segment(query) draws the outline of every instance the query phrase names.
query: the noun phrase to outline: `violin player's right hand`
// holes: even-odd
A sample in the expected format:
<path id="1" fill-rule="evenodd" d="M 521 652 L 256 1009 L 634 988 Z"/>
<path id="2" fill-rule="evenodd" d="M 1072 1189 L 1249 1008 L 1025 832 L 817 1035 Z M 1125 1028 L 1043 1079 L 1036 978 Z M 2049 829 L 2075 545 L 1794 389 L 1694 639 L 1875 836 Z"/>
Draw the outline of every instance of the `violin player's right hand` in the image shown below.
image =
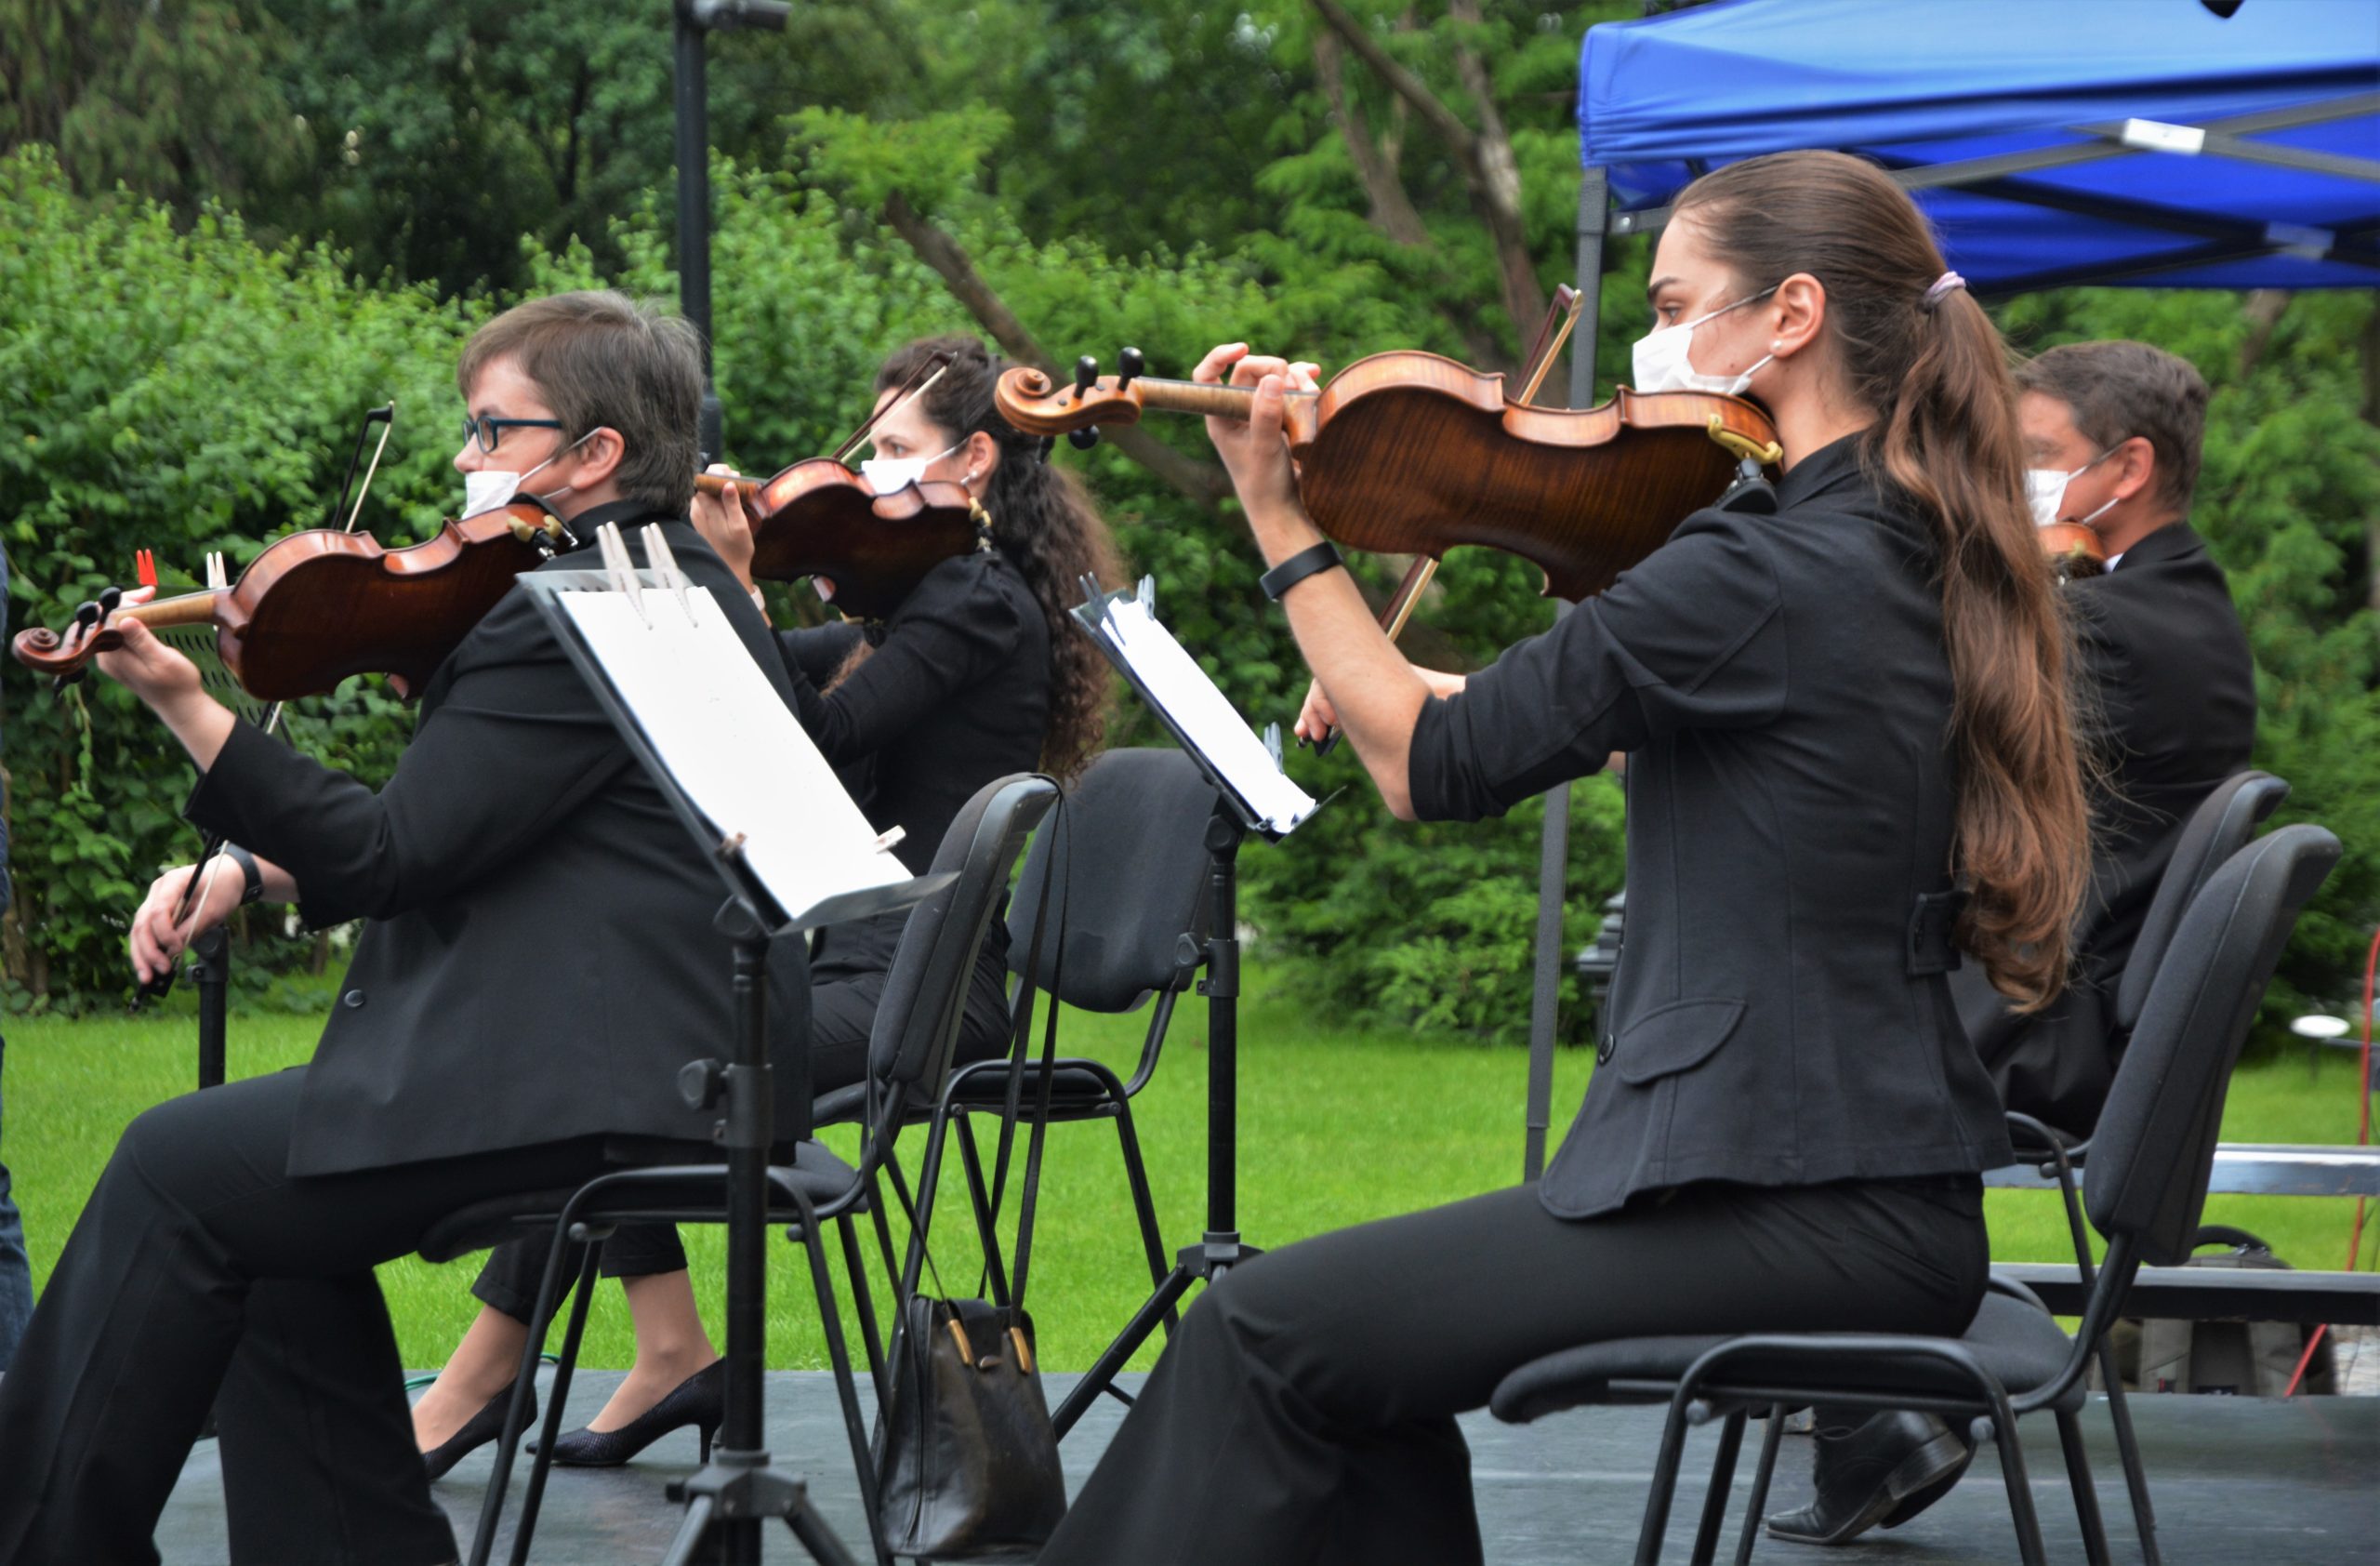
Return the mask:
<path id="1" fill-rule="evenodd" d="M 731 483 L 717 498 L 696 491 L 691 500 L 691 521 L 703 538 L 718 553 L 748 592 L 755 587 L 751 567 L 756 549 L 750 515 L 744 502 L 745 489 Z M 713 465 L 707 471 L 723 475 L 734 471 L 722 465 Z"/>
<path id="2" fill-rule="evenodd" d="M 184 888 L 196 867 L 184 865 L 166 871 L 154 881 L 133 917 L 127 945 L 137 979 L 144 986 L 169 970 L 194 936 L 221 922 L 238 903 L 244 889 L 244 878 L 238 866 L 218 855 L 209 862 L 208 870 L 213 872 L 211 885 L 201 877 L 205 895 L 179 927 L 173 922 Z"/>

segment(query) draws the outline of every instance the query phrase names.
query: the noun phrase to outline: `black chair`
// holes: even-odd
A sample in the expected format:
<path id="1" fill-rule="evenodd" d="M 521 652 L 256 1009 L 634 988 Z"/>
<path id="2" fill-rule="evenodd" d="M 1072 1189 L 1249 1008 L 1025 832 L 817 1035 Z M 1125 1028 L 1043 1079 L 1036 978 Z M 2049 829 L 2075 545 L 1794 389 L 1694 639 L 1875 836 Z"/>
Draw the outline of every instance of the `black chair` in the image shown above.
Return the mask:
<path id="1" fill-rule="evenodd" d="M 2127 1042 L 2137 1027 L 2158 970 L 2187 909 L 2216 871 L 2248 843 L 2257 828 L 2288 796 L 2291 785 L 2277 776 L 2254 769 L 2228 777 L 2202 801 L 2178 834 L 2129 957 L 2108 1017 L 2113 1038 Z M 2154 1513 L 2112 1347 L 2103 1337 L 2095 1347 L 2119 1454 L 2148 1566 L 2160 1566 Z M 2044 1174 L 2056 1172 L 2061 1138 L 2052 1128 L 2028 1115 L 2008 1115 L 2013 1144 L 2022 1160 L 2041 1162 Z M 2085 1277 L 2089 1276 L 2089 1243 L 2084 1214 L 2069 1178 L 2063 1190 L 2070 1240 Z M 2091 1141 L 2087 1138 L 2063 1147 L 2064 1158 L 2074 1168 L 2082 1168 L 2090 1154 Z"/>
<path id="2" fill-rule="evenodd" d="M 816 1121 L 861 1120 L 862 1159 L 855 1168 L 813 1140 L 798 1145 L 792 1164 L 771 1168 L 770 1222 L 784 1224 L 806 1252 L 878 1561 L 891 1562 L 878 1520 L 873 1463 L 826 1263 L 822 1226 L 836 1224 L 880 1408 L 885 1399 L 883 1351 L 854 1230 L 856 1214 L 873 1209 L 874 1177 L 916 1105 L 934 1103 L 948 1072 L 976 953 L 1026 838 L 1059 798 L 1055 783 L 1037 775 L 1013 775 L 985 786 L 962 808 L 936 852 L 932 871 L 957 871 L 957 880 L 912 909 L 874 1018 L 866 1082 L 818 1097 Z M 550 1253 L 470 1559 L 485 1566 L 525 1419 L 529 1388 L 560 1293 L 570 1243 L 585 1243 L 569 1321 L 510 1559 L 521 1566 L 528 1552 L 596 1280 L 599 1241 L 623 1223 L 726 1223 L 724 1164 L 622 1169 L 574 1189 L 526 1193 L 483 1201 L 452 1214 L 426 1235 L 419 1253 L 435 1262 L 527 1235 L 550 1235 Z"/>
<path id="3" fill-rule="evenodd" d="M 1106 1119 L 1114 1122 L 1153 1286 L 1170 1269 L 1132 1116 L 1131 1101 L 1152 1079 L 1176 1004 L 1204 960 L 1210 858 L 1204 837 L 1220 798 L 1191 758 L 1178 750 L 1135 749 L 1106 751 L 1086 766 L 1055 822 L 1033 843 L 1009 909 L 1011 966 L 1018 977 L 1014 1004 L 1028 1015 L 1038 992 L 1086 1012 L 1121 1015 L 1156 998 L 1137 1064 L 1128 1080 L 1099 1060 L 1063 1056 L 1054 1062 L 1048 1120 L 1053 1124 Z M 1004 1112 L 1009 1096 L 1011 1061 L 994 1058 L 960 1066 L 950 1074 L 928 1134 L 927 1160 L 934 1161 L 954 1120 L 995 1292 L 1004 1277 L 995 1223 L 1002 1194 L 987 1180 L 970 1121 L 972 1114 Z M 1034 922 L 1053 862 L 1059 872 L 1047 901 L 1056 937 L 1043 939 L 1038 974 L 1025 973 L 1034 947 Z M 1038 1058 L 1027 1061 L 1018 1098 L 1029 1109 L 1040 1086 Z"/>
<path id="4" fill-rule="evenodd" d="M 2031 1566 L 2044 1558 L 2014 1425 L 2017 1415 L 2047 1408 L 2055 1414 L 2089 1560 L 2105 1562 L 2109 1550 L 2075 1414 L 2084 1402 L 2083 1372 L 2095 1347 L 2119 1316 L 2136 1268 L 2185 1260 L 2203 1207 L 2228 1082 L 2261 995 L 2300 910 L 2340 856 L 2338 840 L 2319 827 L 2296 824 L 2245 847 L 2210 879 L 2179 921 L 2100 1120 L 2084 1203 L 2091 1222 L 2109 1241 L 2105 1262 L 2093 1276 L 2084 1258 L 2088 1296 L 2080 1332 L 2070 1338 L 2022 1285 L 1996 1279 L 1967 1332 L 1957 1339 L 1875 1334 L 1652 1337 L 1590 1344 L 1547 1356 L 1516 1369 L 1497 1387 L 1489 1405 L 1500 1418 L 1521 1424 L 1570 1406 L 1667 1400 L 1670 1408 L 1636 1553 L 1640 1564 L 1659 1560 L 1687 1427 L 1723 1418 L 1713 1470 L 1695 1544 L 1695 1562 L 1713 1559 L 1747 1415 L 1764 1410 L 1769 1420 L 1737 1560 L 1750 1559 L 1773 1472 L 1784 1409 L 1815 1404 L 1924 1411 L 1973 1420 L 1977 1436 L 1996 1439 L 2022 1559 Z"/>

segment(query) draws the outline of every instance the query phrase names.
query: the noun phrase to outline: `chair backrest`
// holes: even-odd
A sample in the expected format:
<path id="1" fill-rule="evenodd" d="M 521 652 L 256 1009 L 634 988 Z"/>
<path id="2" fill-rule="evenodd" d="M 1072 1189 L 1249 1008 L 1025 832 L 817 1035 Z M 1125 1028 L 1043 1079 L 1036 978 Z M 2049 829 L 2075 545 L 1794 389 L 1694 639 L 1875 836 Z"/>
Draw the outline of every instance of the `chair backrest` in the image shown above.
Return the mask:
<path id="1" fill-rule="evenodd" d="M 917 1087 L 937 1092 L 956 1043 L 970 982 L 994 911 L 1025 842 L 1060 798 L 1056 783 L 1042 775 L 1015 774 L 988 782 L 963 805 L 939 844 L 930 872 L 955 871 L 958 879 L 913 908 L 896 949 L 871 1027 L 868 1068 L 875 1105 L 898 1108 Z"/>
<path id="2" fill-rule="evenodd" d="M 2296 823 L 2246 845 L 2213 874 L 2179 921 L 2098 1121 L 2083 1195 L 2091 1221 L 2103 1234 L 2150 1265 L 2177 1265 L 2189 1255 L 2204 1205 L 2228 1081 L 2254 1013 L 2299 913 L 2342 854 L 2338 839 L 2320 827 Z M 2118 1271 L 2112 1242 L 2109 1271 Z"/>
<path id="3" fill-rule="evenodd" d="M 1053 861 L 1061 873 L 1048 898 L 1049 917 L 1059 923 L 1064 948 L 1064 1001 L 1081 1009 L 1104 1013 L 1130 1012 L 1152 994 L 1182 988 L 1198 964 L 1183 961 L 1182 936 L 1205 942 L 1209 857 L 1205 832 L 1220 798 L 1193 761 L 1178 750 L 1135 749 L 1106 751 L 1090 763 L 1068 793 L 1065 809 L 1033 843 L 1008 914 L 1011 970 L 1022 976 L 1032 955 L 1035 916 Z M 1058 941 L 1044 939 L 1035 983 L 1045 992 L 1060 970 Z"/>
<path id="4" fill-rule="evenodd" d="M 2118 989 L 2112 1023 L 2121 1035 L 2136 1028 L 2153 979 L 2186 910 L 2214 874 L 2249 842 L 2256 827 L 2289 795 L 2290 784 L 2277 776 L 2252 769 L 2226 779 L 2203 800 L 2182 828 L 2144 919 Z"/>

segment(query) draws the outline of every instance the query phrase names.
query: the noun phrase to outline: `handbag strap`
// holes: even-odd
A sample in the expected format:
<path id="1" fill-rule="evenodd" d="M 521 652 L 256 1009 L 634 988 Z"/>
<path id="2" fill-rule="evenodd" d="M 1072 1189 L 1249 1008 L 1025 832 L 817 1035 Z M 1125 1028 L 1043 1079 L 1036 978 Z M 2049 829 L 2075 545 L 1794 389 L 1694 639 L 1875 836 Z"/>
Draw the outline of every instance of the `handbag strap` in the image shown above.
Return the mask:
<path id="1" fill-rule="evenodd" d="M 1006 1128 L 1013 1123 L 1020 1102 L 1021 1075 L 1029 1045 L 1036 984 L 1047 920 L 1051 875 L 1046 873 L 1038 898 L 1025 973 L 1020 986 L 1019 1008 L 1012 1023 L 1012 1036 L 999 1162 L 1003 1175 L 1009 1155 Z M 933 1275 L 936 1290 L 948 1297 L 931 1257 L 930 1247 L 920 1239 L 904 1269 L 899 1287 L 899 1299 L 913 1298 L 919 1281 L 918 1257 Z M 1044 829 L 1055 832 L 1064 816 L 1065 801 L 1062 792 Z M 913 1232 L 923 1219 L 914 1211 L 910 1214 Z M 995 1220 L 998 1202 L 997 1183 L 992 1205 Z M 1052 860 L 1058 841 L 1052 839 Z M 1053 1018 L 1056 1009 L 1054 999 L 1051 1009 Z"/>

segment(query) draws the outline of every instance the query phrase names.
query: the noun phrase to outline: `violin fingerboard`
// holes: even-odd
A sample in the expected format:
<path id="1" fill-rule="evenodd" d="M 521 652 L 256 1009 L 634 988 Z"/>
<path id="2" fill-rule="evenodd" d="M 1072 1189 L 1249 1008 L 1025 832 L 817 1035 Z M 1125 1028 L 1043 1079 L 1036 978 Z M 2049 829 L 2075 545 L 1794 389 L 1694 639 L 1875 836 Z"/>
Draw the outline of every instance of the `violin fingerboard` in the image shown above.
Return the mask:
<path id="1" fill-rule="evenodd" d="M 188 658 L 199 669 L 203 689 L 244 718 L 261 725 L 270 705 L 250 695 L 231 674 L 217 648 L 217 630 L 210 625 L 191 625 L 155 629 L 154 635 Z"/>

